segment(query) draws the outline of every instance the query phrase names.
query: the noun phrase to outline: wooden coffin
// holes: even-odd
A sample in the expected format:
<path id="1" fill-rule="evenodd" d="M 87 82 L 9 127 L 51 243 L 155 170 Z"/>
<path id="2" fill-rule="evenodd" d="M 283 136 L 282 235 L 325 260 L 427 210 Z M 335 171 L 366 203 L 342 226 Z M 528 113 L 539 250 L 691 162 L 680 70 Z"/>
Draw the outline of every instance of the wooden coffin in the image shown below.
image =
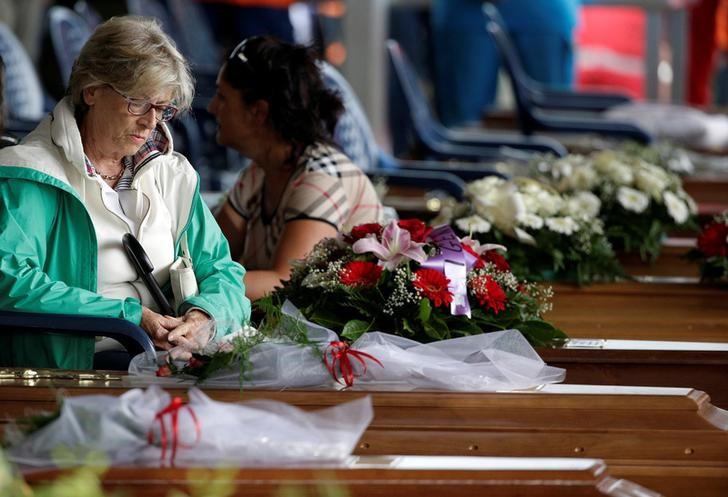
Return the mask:
<path id="1" fill-rule="evenodd" d="M 444 392 L 281 391 L 206 389 L 206 393 L 217 400 L 235 401 L 265 398 L 278 400 L 306 409 L 327 407 L 365 395 L 372 395 L 375 417 L 360 441 L 356 453 L 360 455 L 463 455 L 501 457 L 583 457 L 604 459 L 617 477 L 629 479 L 666 495 L 716 496 L 725 495 L 728 485 L 728 413 L 713 406 L 705 393 L 689 389 L 550 385 L 536 391 L 481 394 Z M 83 386 L 72 380 L 33 380 L 29 382 L 8 380 L 0 384 L 0 415 L 4 420 L 13 419 L 31 410 L 52 408 L 60 387 L 68 395 L 102 393 L 118 395 L 127 389 L 129 378 L 88 381 Z M 185 388 L 170 392 L 185 396 Z M 690 489 L 689 493 L 677 492 L 675 488 Z"/>
<path id="2" fill-rule="evenodd" d="M 602 461 L 590 459 L 443 457 L 398 456 L 394 457 L 355 457 L 342 468 L 253 468 L 231 469 L 112 468 L 103 474 L 103 485 L 106 491 L 116 491 L 139 497 L 167 497 L 172 489 L 183 491 L 185 496 L 195 489 L 234 488 L 233 492 L 224 495 L 252 497 L 272 497 L 285 495 L 310 496 L 338 495 L 356 497 L 419 497 L 427 495 L 442 497 L 522 496 L 587 497 L 597 496 L 632 497 L 656 497 L 660 494 L 628 481 L 610 476 L 606 465 Z M 67 472 L 55 470 L 25 472 L 25 477 L 30 485 L 37 487 L 55 480 Z"/>
<path id="3" fill-rule="evenodd" d="M 628 339 L 643 340 L 728 342 L 728 287 L 693 284 L 665 284 L 634 282 L 596 284 L 585 287 L 562 283 L 551 284 L 554 292 L 553 310 L 545 314 L 545 318 L 565 331 L 571 337 L 580 338 Z"/>
<path id="4" fill-rule="evenodd" d="M 646 262 L 641 259 L 638 253 L 624 253 L 618 254 L 619 261 L 627 274 L 636 277 L 646 276 L 654 278 L 681 278 L 690 279 L 695 283 L 699 282 L 700 274 L 698 262 L 688 260 L 684 257 L 687 252 L 695 246 L 695 238 L 667 238 L 664 243 L 659 257 L 653 262 Z"/>
<path id="5" fill-rule="evenodd" d="M 688 194 L 692 197 L 698 206 L 698 215 L 700 220 L 704 222 L 710 221 L 712 217 L 728 209 L 728 177 L 724 174 L 702 174 L 683 178 L 683 187 Z"/>
<path id="6" fill-rule="evenodd" d="M 565 384 L 623 385 L 667 387 L 688 387 L 706 392 L 710 397 L 712 405 L 728 410 L 728 343 L 643 341 L 630 340 L 572 339 L 562 348 L 538 348 L 537 352 L 547 364 L 566 369 Z"/>

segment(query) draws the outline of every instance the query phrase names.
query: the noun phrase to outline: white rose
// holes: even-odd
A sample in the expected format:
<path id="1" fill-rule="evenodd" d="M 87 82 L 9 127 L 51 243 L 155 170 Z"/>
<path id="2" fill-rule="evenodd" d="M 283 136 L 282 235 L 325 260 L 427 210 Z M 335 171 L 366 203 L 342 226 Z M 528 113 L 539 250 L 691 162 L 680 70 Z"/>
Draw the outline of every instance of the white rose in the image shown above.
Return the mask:
<path id="1" fill-rule="evenodd" d="M 462 231 L 468 233 L 488 233 L 491 229 L 491 223 L 476 214 L 455 220 L 455 225 Z"/>
<path id="2" fill-rule="evenodd" d="M 493 176 L 487 176 L 481 179 L 472 182 L 467 185 L 467 194 L 472 197 L 479 197 L 488 196 L 506 182 L 502 177 L 491 175 Z"/>
<path id="3" fill-rule="evenodd" d="M 642 161 L 640 165 L 635 173 L 634 178 L 635 186 L 648 194 L 653 198 L 658 200 L 662 197 L 662 193 L 669 185 L 670 179 L 666 172 L 660 168 L 651 164 Z"/>
<path id="4" fill-rule="evenodd" d="M 545 190 L 541 190 L 536 196 L 538 207 L 537 212 L 538 212 L 545 216 L 551 216 L 561 211 L 564 205 L 564 203 L 560 195 L 556 195 Z"/>
<path id="5" fill-rule="evenodd" d="M 608 178 L 609 178 L 616 183 L 622 185 L 628 185 L 633 183 L 634 177 L 631 167 L 621 162 L 617 161 L 613 161 L 610 168 L 605 172 Z"/>
<path id="6" fill-rule="evenodd" d="M 664 202 L 670 216 L 674 219 L 677 224 L 681 224 L 688 220 L 689 213 L 688 208 L 685 202 L 672 192 L 667 190 L 664 194 Z"/>
<path id="7" fill-rule="evenodd" d="M 617 191 L 617 199 L 624 209 L 638 213 L 644 212 L 650 201 L 648 196 L 644 193 L 638 190 L 631 188 L 622 186 Z"/>
<path id="8" fill-rule="evenodd" d="M 591 192 L 585 191 L 580 191 L 571 196 L 567 200 L 566 209 L 568 214 L 574 217 L 584 219 L 591 219 L 596 217 L 599 213 L 601 206 L 601 202 L 599 198 Z"/>
<path id="9" fill-rule="evenodd" d="M 596 171 L 590 165 L 586 165 L 575 168 L 572 175 L 568 178 L 564 179 L 569 182 L 571 189 L 578 190 L 592 190 L 597 183 L 598 179 Z"/>
<path id="10" fill-rule="evenodd" d="M 542 217 L 532 213 L 524 213 L 523 215 L 519 216 L 518 221 L 521 225 L 531 229 L 538 230 L 542 228 L 544 224 L 544 221 Z"/>
<path id="11" fill-rule="evenodd" d="M 486 197 L 478 197 L 473 200 L 474 211 L 503 231 L 511 234 L 519 216 L 526 212 L 525 204 L 522 196 L 516 189 L 513 183 L 508 182 L 503 184 L 501 187 L 493 191 Z"/>
<path id="12" fill-rule="evenodd" d="M 577 223 L 573 218 L 566 216 L 562 217 L 554 217 L 545 219 L 545 223 L 548 228 L 553 231 L 559 233 L 566 235 L 570 235 L 577 231 L 578 231 L 579 227 Z"/>

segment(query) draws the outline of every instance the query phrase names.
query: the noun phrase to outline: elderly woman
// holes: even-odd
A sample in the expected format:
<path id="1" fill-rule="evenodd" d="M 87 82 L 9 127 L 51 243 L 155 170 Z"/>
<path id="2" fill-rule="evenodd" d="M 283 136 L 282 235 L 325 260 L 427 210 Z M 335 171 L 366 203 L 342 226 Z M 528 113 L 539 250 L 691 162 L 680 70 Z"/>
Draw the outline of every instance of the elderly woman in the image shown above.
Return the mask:
<path id="1" fill-rule="evenodd" d="M 141 325 L 160 349 L 205 342 L 211 318 L 228 326 L 218 326 L 218 335 L 249 320 L 250 304 L 243 296 L 243 268 L 230 258 L 228 245 L 198 192 L 198 176 L 184 156 L 176 153 L 166 123 L 191 105 L 193 86 L 188 65 L 155 20 L 120 16 L 99 26 L 83 48 L 73 68 L 68 93 L 47 118 L 18 145 L 0 150 L 0 309 L 50 313 L 77 313 L 90 316 L 122 318 Z M 94 351 L 94 339 L 50 332 L 39 336 L 11 334 L 0 336 L 0 363 L 4 365 L 75 368 L 91 368 Z M 174 310 L 177 316 L 163 315 L 122 248 L 122 238 L 127 232 L 135 235 L 147 253 L 161 288 L 168 286 L 170 264 L 186 249 L 193 264 L 199 291 Z"/>
<path id="2" fill-rule="evenodd" d="M 358 224 L 381 221 L 382 207 L 373 187 L 366 175 L 332 144 L 332 133 L 343 107 L 339 97 L 324 86 L 318 67 L 310 50 L 266 37 L 253 37 L 242 42 L 233 50 L 218 74 L 217 91 L 208 108 L 218 122 L 217 142 L 236 150 L 252 160 L 231 190 L 216 217 L 230 245 L 232 256 L 247 266 L 246 295 L 252 299 L 259 299 L 290 276 L 290 260 L 301 258 L 322 238 L 331 237 Z"/>

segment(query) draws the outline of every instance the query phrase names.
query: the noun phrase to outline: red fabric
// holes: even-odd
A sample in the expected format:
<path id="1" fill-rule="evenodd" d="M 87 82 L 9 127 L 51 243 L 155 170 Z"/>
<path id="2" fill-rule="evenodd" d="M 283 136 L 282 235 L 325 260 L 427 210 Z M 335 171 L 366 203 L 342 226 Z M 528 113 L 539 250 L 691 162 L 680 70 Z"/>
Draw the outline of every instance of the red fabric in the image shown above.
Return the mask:
<path id="1" fill-rule="evenodd" d="M 581 6 L 579 26 L 575 33 L 575 39 L 577 47 L 576 68 L 576 86 L 585 89 L 597 87 L 626 92 L 636 98 L 643 98 L 645 93 L 644 82 L 645 31 L 646 27 L 644 10 L 638 8 L 623 7 Z"/>
<path id="2" fill-rule="evenodd" d="M 689 10 L 688 61 L 687 67 L 689 76 L 687 87 L 686 102 L 693 105 L 704 106 L 711 103 L 711 80 L 715 56 L 716 42 L 716 14 L 720 0 L 700 0 Z"/>

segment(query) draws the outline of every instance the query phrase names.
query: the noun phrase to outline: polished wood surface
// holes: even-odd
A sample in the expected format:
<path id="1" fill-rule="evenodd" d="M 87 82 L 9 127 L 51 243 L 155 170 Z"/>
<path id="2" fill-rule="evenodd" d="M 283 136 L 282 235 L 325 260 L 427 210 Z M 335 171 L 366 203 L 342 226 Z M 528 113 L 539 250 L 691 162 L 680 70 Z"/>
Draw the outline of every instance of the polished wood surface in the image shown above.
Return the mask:
<path id="1" fill-rule="evenodd" d="M 550 385 L 538 391 L 481 394 L 444 392 L 281 391 L 205 389 L 213 399 L 233 402 L 264 398 L 278 400 L 306 409 L 318 409 L 371 394 L 375 417 L 356 448 L 357 455 L 461 455 L 507 457 L 583 457 L 605 459 L 615 476 L 626 478 L 670 496 L 692 495 L 723 496 L 728 488 L 728 414 L 712 405 L 705 393 L 687 389 L 652 389 L 559 385 Z M 27 380 L 6 380 L 0 383 L 0 415 L 4 421 L 41 409 L 51 409 L 60 391 L 66 395 L 101 394 L 117 395 L 125 391 L 128 379 L 97 381 L 88 380 L 80 384 L 71 380 L 35 380 L 29 388 Z M 660 479 L 662 474 L 670 475 L 677 480 L 694 480 L 692 484 L 680 483 L 686 488 L 694 488 L 691 494 L 672 492 L 670 479 Z M 664 467 L 682 468 L 685 473 L 663 473 Z M 184 396 L 186 390 L 181 388 L 169 392 Z"/>
<path id="2" fill-rule="evenodd" d="M 687 260 L 684 256 L 694 244 L 694 239 L 675 239 L 664 245 L 658 258 L 654 262 L 643 261 L 637 253 L 624 254 L 626 253 L 617 254 L 619 261 L 626 273 L 632 276 L 678 277 L 699 279 L 700 275 L 699 266 L 697 262 Z"/>
<path id="3" fill-rule="evenodd" d="M 728 176 L 724 175 L 702 175 L 690 176 L 683 178 L 683 187 L 688 194 L 694 199 L 698 206 L 698 214 L 701 221 L 708 221 L 711 217 L 720 213 L 728 209 Z"/>
<path id="4" fill-rule="evenodd" d="M 554 291 L 553 310 L 546 314 L 545 318 L 562 329 L 571 337 L 586 338 L 606 338 L 652 340 L 728 342 L 728 287 L 693 284 L 677 284 L 625 282 L 592 285 L 583 287 L 562 283 L 551 284 Z"/>
<path id="5" fill-rule="evenodd" d="M 421 458 L 420 462 L 409 463 L 407 469 L 398 468 L 398 464 L 364 460 L 345 468 L 246 468 L 231 470 L 156 468 L 113 468 L 104 474 L 103 483 L 106 490 L 121 491 L 139 497 L 166 497 L 173 488 L 187 492 L 196 487 L 231 487 L 235 489 L 231 495 L 253 497 L 290 495 L 307 496 L 327 496 L 336 495 L 358 497 L 420 496 L 427 495 L 442 497 L 520 496 L 527 495 L 537 497 L 555 496 L 578 497 L 604 496 L 627 497 L 656 497 L 658 494 L 628 481 L 620 480 L 610 476 L 604 463 L 600 461 L 587 461 L 583 464 L 555 463 L 550 460 L 531 459 L 520 463 L 531 467 L 516 469 L 500 469 L 486 460 L 480 465 L 477 458 L 472 458 L 460 468 L 430 468 L 438 465 L 436 458 Z M 45 470 L 25 474 L 26 479 L 33 487 L 54 480 L 65 471 Z M 446 466 L 458 465 L 458 461 L 447 461 Z M 376 458 L 395 461 L 409 458 Z"/>
<path id="6" fill-rule="evenodd" d="M 706 392 L 715 406 L 728 410 L 728 351 L 720 350 L 643 350 L 633 349 L 607 350 L 600 348 L 540 348 L 536 350 L 547 364 L 566 369 L 565 384 L 626 385 L 664 387 L 681 387 L 694 388 Z"/>

